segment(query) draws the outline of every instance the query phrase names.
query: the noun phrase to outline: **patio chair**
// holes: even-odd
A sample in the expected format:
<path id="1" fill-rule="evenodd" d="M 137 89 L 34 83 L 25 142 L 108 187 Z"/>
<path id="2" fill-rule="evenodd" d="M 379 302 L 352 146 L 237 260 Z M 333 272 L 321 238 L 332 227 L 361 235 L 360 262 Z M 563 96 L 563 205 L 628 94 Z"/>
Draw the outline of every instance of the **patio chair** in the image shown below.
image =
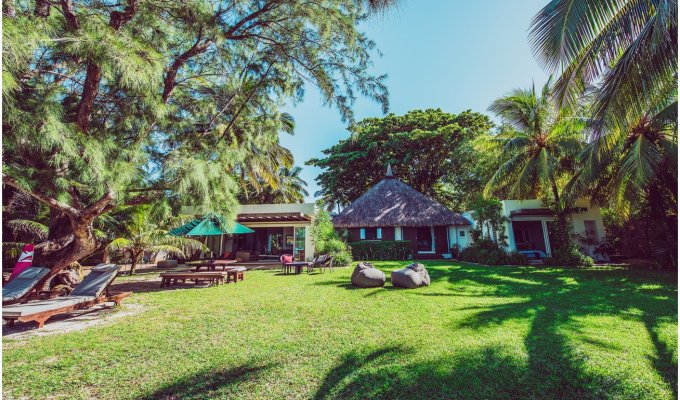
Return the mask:
<path id="1" fill-rule="evenodd" d="M 108 294 L 108 288 L 118 274 L 120 266 L 111 264 L 100 264 L 94 267 L 91 271 L 79 285 L 72 291 L 70 295 L 53 299 L 36 301 L 3 307 L 2 316 L 11 327 L 17 321 L 22 322 L 35 321 L 38 328 L 42 328 L 46 320 L 55 315 L 89 308 L 95 305 L 111 301 L 118 305 L 132 293 L 128 292 L 113 294 Z"/>
<path id="2" fill-rule="evenodd" d="M 330 270 L 328 271 L 333 272 L 333 257 L 327 254 L 323 254 L 315 257 L 308 267 L 308 273 L 313 272 L 314 268 L 319 268 L 323 274 L 324 268 Z"/>
<path id="3" fill-rule="evenodd" d="M 47 268 L 36 266 L 31 266 L 22 271 L 21 273 L 7 283 L 2 289 L 2 304 L 6 305 L 24 302 L 29 300 L 32 294 L 36 294 L 38 290 L 38 286 L 49 273 L 51 271 Z"/>
<path id="4" fill-rule="evenodd" d="M 295 255 L 289 254 L 283 254 L 280 256 L 280 260 L 282 267 L 282 271 L 280 272 L 285 273 L 286 271 L 286 265 L 287 263 L 291 263 L 295 261 L 294 256 Z"/>

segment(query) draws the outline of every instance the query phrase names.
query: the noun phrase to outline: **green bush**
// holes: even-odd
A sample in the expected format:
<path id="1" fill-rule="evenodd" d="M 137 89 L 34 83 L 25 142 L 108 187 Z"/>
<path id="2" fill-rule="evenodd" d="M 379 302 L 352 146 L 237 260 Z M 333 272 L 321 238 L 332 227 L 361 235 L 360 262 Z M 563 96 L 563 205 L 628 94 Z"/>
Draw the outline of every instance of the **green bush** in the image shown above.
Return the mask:
<path id="1" fill-rule="evenodd" d="M 363 261 L 364 260 L 408 260 L 413 258 L 411 245 L 410 241 L 401 240 L 397 241 L 369 241 L 349 243 L 352 253 L 353 260 Z"/>
<path id="2" fill-rule="evenodd" d="M 589 267 L 594 265 L 594 261 L 591 257 L 584 255 L 576 244 L 572 243 L 569 245 L 553 251 L 552 256 L 544 259 L 544 264 L 548 266 L 577 267 Z"/>
<path id="3" fill-rule="evenodd" d="M 460 252 L 460 260 L 489 265 L 528 265 L 528 259 L 526 255 L 516 252 L 507 252 L 496 243 L 487 239 L 479 239 Z"/>
<path id="4" fill-rule="evenodd" d="M 333 257 L 333 266 L 346 266 L 352 264 L 352 254 L 347 244 L 339 237 L 332 224 L 329 213 L 321 206 L 318 206 L 312 228 L 312 237 L 315 247 L 315 255 L 328 254 Z"/>

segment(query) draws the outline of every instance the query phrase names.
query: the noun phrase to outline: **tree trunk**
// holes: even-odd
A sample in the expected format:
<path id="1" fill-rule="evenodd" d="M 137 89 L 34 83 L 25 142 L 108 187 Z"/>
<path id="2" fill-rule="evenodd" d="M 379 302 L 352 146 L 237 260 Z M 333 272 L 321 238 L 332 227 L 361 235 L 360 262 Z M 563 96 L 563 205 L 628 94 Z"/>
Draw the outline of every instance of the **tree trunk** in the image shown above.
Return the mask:
<path id="1" fill-rule="evenodd" d="M 50 217 L 50 226 L 48 240 L 36 246 L 35 250 L 34 265 L 47 267 L 51 270 L 47 277 L 43 286 L 44 290 L 48 290 L 53 277 L 57 275 L 60 271 L 74 262 L 78 261 L 94 252 L 97 246 L 92 226 L 92 220 L 84 220 L 80 218 L 73 218 L 57 210 L 51 210 Z"/>
<path id="2" fill-rule="evenodd" d="M 567 215 L 568 208 L 561 203 L 561 200 L 555 179 L 551 176 L 551 188 L 553 196 L 555 217 L 555 227 L 554 231 L 553 244 L 556 250 L 568 245 L 569 243 L 569 235 Z"/>
<path id="3" fill-rule="evenodd" d="M 133 275 L 135 273 L 136 265 L 138 264 L 139 258 L 143 253 L 143 251 L 141 252 L 132 252 L 131 263 L 129 275 Z"/>

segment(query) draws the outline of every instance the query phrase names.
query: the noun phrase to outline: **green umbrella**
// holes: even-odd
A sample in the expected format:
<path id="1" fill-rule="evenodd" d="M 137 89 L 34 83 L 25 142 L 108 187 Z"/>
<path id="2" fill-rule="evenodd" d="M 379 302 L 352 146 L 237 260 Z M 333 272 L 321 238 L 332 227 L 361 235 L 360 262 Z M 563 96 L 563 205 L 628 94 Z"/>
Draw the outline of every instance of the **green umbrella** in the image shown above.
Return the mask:
<path id="1" fill-rule="evenodd" d="M 196 219 L 180 227 L 174 229 L 169 232 L 171 235 L 178 236 L 209 236 L 229 234 L 241 234 L 254 233 L 253 230 L 236 222 L 233 222 L 232 226 L 226 228 L 223 217 L 213 214 L 208 214 L 202 218 Z M 220 254 L 222 251 L 222 239 L 220 242 Z"/>
<path id="2" fill-rule="evenodd" d="M 184 225 L 174 229 L 169 232 L 171 235 L 178 236 L 207 236 L 229 234 L 241 234 L 254 233 L 253 230 L 234 221 L 231 227 L 226 227 L 224 223 L 222 222 L 224 219 L 213 214 L 209 214 L 202 218 L 196 219 Z"/>

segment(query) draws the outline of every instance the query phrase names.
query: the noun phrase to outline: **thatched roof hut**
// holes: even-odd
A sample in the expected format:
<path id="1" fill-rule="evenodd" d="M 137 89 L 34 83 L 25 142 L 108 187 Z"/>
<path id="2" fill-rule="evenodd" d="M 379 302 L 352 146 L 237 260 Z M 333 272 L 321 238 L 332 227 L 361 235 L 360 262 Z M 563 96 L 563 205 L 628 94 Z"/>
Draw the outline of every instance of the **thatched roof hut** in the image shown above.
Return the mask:
<path id="1" fill-rule="evenodd" d="M 384 227 L 392 226 L 417 227 L 455 225 L 470 225 L 470 222 L 459 214 L 451 211 L 433 199 L 417 191 L 394 177 L 389 166 L 385 178 L 375 185 L 341 212 L 333 218 L 333 224 L 337 228 Z"/>

